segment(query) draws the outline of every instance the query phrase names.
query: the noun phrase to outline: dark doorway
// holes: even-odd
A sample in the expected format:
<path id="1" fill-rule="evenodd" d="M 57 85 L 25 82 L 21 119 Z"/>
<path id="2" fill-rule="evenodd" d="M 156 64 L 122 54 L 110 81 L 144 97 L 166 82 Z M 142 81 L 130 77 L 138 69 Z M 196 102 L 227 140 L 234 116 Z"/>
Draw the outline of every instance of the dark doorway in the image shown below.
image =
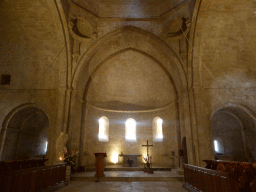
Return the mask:
<path id="1" fill-rule="evenodd" d="M 247 111 L 241 108 L 237 107 L 226 107 L 219 110 L 213 115 L 211 122 L 211 126 L 213 138 L 213 143 L 215 151 L 215 158 L 221 160 L 246 161 L 255 161 L 256 157 L 256 152 L 254 149 L 256 145 L 255 123 L 254 122 L 253 115 Z"/>
<path id="2" fill-rule="evenodd" d="M 1 160 L 10 160 L 25 159 L 34 158 L 37 156 L 41 156 L 46 154 L 48 132 L 49 122 L 48 118 L 45 113 L 41 110 L 37 108 L 33 107 L 28 107 L 23 109 L 22 109 L 12 116 L 7 126 L 6 131 L 6 135 L 4 139 L 4 144 L 2 153 Z"/>

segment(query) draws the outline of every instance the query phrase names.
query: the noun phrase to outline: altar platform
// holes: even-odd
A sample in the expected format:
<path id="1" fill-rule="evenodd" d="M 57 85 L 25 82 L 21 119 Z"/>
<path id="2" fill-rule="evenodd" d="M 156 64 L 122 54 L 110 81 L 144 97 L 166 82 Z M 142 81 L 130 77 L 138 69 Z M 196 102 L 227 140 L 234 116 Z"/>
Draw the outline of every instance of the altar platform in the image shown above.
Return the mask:
<path id="1" fill-rule="evenodd" d="M 138 165 L 138 167 L 124 167 L 121 165 L 107 165 L 104 170 L 107 171 L 143 171 L 144 169 L 144 165 Z M 170 171 L 173 169 L 169 167 L 168 168 L 166 167 L 152 167 L 153 171 Z M 94 168 L 86 168 L 85 166 L 84 170 L 85 172 L 89 172 L 96 171 L 96 170 L 95 166 Z"/>
<path id="2" fill-rule="evenodd" d="M 112 166 L 107 166 L 105 169 L 105 177 L 99 178 L 100 181 L 119 181 L 123 182 L 128 181 L 126 182 L 133 181 L 184 181 L 184 176 L 179 174 L 178 173 L 179 169 L 174 169 L 162 167 L 157 167 L 153 168 L 154 173 L 153 174 L 149 174 L 149 173 L 143 171 L 144 166 L 136 167 L 122 167 L 119 165 L 114 165 Z M 84 172 L 79 172 L 72 175 L 71 178 L 72 181 L 94 181 L 97 179 L 94 176 L 96 169 L 91 168 L 86 170 L 88 171 Z"/>

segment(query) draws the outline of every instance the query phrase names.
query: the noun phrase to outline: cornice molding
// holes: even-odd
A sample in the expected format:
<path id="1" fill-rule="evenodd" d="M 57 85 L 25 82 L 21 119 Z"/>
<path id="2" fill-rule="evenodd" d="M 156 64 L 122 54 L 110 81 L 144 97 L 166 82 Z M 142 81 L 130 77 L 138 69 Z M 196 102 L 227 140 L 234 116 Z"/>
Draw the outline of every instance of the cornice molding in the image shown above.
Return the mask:
<path id="1" fill-rule="evenodd" d="M 174 105 L 178 102 L 177 101 L 173 101 L 175 102 L 172 102 L 164 106 L 152 109 L 141 110 L 137 110 L 129 111 L 121 110 L 107 109 L 99 107 L 93 105 L 88 102 L 86 102 L 86 106 L 87 105 L 93 108 L 94 109 L 95 109 L 108 112 L 124 113 L 144 113 L 155 112 L 165 110 Z"/>

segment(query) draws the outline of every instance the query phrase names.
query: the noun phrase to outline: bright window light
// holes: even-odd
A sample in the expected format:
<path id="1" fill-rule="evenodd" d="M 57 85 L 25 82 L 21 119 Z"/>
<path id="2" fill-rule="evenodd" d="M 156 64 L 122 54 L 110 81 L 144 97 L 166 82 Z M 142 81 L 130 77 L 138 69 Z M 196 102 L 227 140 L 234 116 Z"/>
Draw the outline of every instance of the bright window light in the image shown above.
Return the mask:
<path id="1" fill-rule="evenodd" d="M 100 118 L 99 121 L 99 128 L 98 137 L 100 142 L 108 142 L 109 136 L 109 121 L 107 117 L 104 116 Z"/>
<path id="2" fill-rule="evenodd" d="M 106 124 L 107 126 L 106 121 L 104 118 L 100 118 L 99 121 L 99 132 L 98 136 L 100 140 L 106 140 L 107 139 L 106 130 Z"/>
<path id="3" fill-rule="evenodd" d="M 216 140 L 214 140 L 214 148 L 216 152 L 220 152 L 219 151 L 218 141 Z"/>
<path id="4" fill-rule="evenodd" d="M 126 124 L 126 139 L 129 140 L 136 140 L 136 122 L 135 120 L 130 118 L 131 119 L 127 119 Z"/>
<path id="5" fill-rule="evenodd" d="M 45 144 L 45 152 L 47 152 L 48 141 L 46 141 Z"/>
<path id="6" fill-rule="evenodd" d="M 161 119 L 157 119 L 157 138 L 163 138 L 162 130 L 162 126 L 163 120 Z"/>

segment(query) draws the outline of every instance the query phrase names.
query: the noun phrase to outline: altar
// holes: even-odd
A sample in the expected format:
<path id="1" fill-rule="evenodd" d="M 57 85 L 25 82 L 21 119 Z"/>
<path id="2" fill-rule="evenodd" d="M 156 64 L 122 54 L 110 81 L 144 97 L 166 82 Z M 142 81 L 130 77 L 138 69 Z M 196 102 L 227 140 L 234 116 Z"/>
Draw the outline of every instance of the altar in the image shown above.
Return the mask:
<path id="1" fill-rule="evenodd" d="M 121 154 L 118 156 L 123 157 L 123 163 L 122 167 L 138 167 L 138 164 L 137 157 L 141 157 L 143 155 L 129 154 Z"/>

